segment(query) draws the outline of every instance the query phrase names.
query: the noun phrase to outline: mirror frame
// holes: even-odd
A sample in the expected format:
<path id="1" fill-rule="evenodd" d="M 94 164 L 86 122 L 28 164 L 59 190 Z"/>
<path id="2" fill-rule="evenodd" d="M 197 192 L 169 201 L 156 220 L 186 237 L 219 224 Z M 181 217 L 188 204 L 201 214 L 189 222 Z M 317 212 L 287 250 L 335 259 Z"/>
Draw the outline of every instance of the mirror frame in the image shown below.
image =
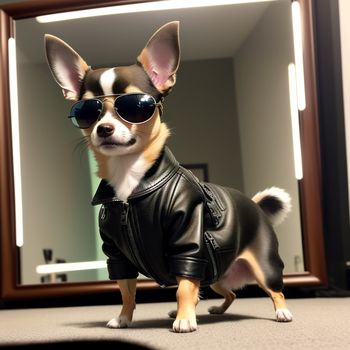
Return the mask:
<path id="1" fill-rule="evenodd" d="M 34 0 L 14 4 L 0 5 L 0 298 L 4 300 L 21 300 L 45 297 L 51 297 L 88 294 L 116 291 L 118 288 L 116 283 L 112 281 L 67 283 L 61 284 L 19 285 L 19 250 L 15 243 L 15 222 L 14 189 L 12 157 L 11 123 L 8 66 L 8 39 L 14 36 L 14 20 L 22 19 L 45 14 L 130 3 L 150 2 L 142 0 L 109 0 L 97 1 L 91 0 Z M 285 286 L 323 286 L 327 284 L 322 212 L 321 161 L 320 156 L 319 121 L 318 111 L 315 60 L 316 61 L 313 10 L 313 0 L 299 0 L 302 11 L 303 37 L 304 43 L 304 67 L 307 108 L 299 113 L 304 177 L 298 182 L 299 188 L 303 248 L 305 268 L 305 272 L 284 275 Z M 137 288 L 146 289 L 161 288 L 152 280 L 140 280 Z"/>

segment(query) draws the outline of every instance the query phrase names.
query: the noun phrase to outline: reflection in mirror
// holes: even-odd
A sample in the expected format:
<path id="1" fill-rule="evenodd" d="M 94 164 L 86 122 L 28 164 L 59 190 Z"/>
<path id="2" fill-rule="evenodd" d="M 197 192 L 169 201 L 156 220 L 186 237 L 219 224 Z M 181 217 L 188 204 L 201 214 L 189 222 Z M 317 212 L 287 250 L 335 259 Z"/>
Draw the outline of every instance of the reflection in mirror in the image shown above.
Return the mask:
<path id="1" fill-rule="evenodd" d="M 286 189 L 292 195 L 293 207 L 291 215 L 277 230 L 281 256 L 285 263 L 285 274 L 304 271 L 301 227 L 299 209 L 298 183 L 294 174 L 293 146 L 288 83 L 288 65 L 294 61 L 290 0 L 276 0 L 270 2 L 157 12 L 156 16 L 151 13 L 126 14 L 50 23 L 39 23 L 33 18 L 16 21 L 16 31 L 22 180 L 24 243 L 20 250 L 21 284 L 106 280 L 107 276 L 97 224 L 98 208 L 93 208 L 89 203 L 100 180 L 94 175 L 95 164 L 83 141 L 81 132 L 72 126 L 67 117 L 71 104 L 64 100 L 52 77 L 45 60 L 43 36 L 47 33 L 60 37 L 74 48 L 93 67 L 110 67 L 134 63 L 138 54 L 151 34 L 164 23 L 174 20 L 180 20 L 182 58 L 175 88 L 165 100 L 164 120 L 173 131 L 168 145 L 182 164 L 204 165 L 208 172 L 209 181 L 236 188 L 250 196 L 267 187 L 276 186 Z M 56 263 L 63 261 L 69 263 L 92 261 L 102 261 L 97 269 L 48 273 L 37 273 L 37 265 Z"/>

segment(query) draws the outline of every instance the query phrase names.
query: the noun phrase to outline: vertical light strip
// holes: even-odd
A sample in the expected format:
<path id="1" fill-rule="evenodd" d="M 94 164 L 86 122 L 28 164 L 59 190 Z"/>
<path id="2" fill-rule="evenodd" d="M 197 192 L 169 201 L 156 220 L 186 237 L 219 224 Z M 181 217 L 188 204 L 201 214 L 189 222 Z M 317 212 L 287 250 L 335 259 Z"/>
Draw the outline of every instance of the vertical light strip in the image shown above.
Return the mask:
<path id="1" fill-rule="evenodd" d="M 18 105 L 17 75 L 16 46 L 15 38 L 10 38 L 8 41 L 9 69 L 10 100 L 11 119 L 12 141 L 13 163 L 14 182 L 15 202 L 15 211 L 16 233 L 16 245 L 19 247 L 23 246 L 23 218 L 22 195 L 21 169 L 20 152 L 19 120 Z"/>
<path id="2" fill-rule="evenodd" d="M 293 1 L 291 7 L 292 5 L 292 14 L 293 36 L 294 50 L 296 71 L 297 89 L 297 93 L 298 109 L 302 111 L 306 108 L 305 88 L 304 75 L 303 52 L 302 27 L 301 16 L 300 5 L 298 1 Z"/>
<path id="3" fill-rule="evenodd" d="M 289 85 L 290 105 L 292 128 L 293 150 L 294 158 L 295 172 L 295 176 L 297 180 L 301 180 L 303 177 L 302 158 L 300 138 L 299 117 L 297 95 L 296 68 L 294 64 L 290 63 L 288 67 Z"/>

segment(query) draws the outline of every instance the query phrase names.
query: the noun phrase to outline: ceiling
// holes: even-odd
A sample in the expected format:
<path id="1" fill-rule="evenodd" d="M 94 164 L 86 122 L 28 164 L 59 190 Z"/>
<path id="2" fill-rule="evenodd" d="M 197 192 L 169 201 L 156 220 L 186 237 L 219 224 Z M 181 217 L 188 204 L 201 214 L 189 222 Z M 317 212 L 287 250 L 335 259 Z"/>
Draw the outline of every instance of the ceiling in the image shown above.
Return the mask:
<path id="1" fill-rule="evenodd" d="M 173 10 L 106 16 L 42 24 L 37 22 L 34 18 L 16 21 L 16 32 L 18 59 L 19 63 L 38 63 L 45 62 L 43 39 L 44 34 L 47 33 L 58 36 L 74 48 L 93 67 L 112 65 L 128 64 L 134 62 L 138 54 L 154 31 L 167 22 L 175 20 L 180 20 L 180 35 L 182 55 L 182 60 L 193 60 L 232 57 L 246 39 L 268 7 L 273 5 L 274 1 L 240 5 L 230 5 L 202 8 L 179 10 Z"/>

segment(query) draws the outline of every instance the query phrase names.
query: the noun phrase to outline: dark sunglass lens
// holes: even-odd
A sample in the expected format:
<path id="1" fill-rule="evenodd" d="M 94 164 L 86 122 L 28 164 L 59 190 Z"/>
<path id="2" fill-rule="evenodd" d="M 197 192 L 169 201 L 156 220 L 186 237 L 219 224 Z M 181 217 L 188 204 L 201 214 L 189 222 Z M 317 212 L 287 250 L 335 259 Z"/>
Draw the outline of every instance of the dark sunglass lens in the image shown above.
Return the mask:
<path id="1" fill-rule="evenodd" d="M 70 116 L 74 125 L 80 128 L 89 128 L 98 118 L 102 110 L 102 102 L 96 99 L 92 99 L 88 100 L 82 100 L 74 104 L 71 109 Z"/>
<path id="2" fill-rule="evenodd" d="M 117 98 L 115 102 L 115 107 L 116 111 L 122 118 L 131 123 L 141 123 L 146 121 L 152 117 L 154 113 L 156 105 L 155 99 L 151 96 L 146 94 L 126 94 L 128 95 L 123 95 Z"/>

